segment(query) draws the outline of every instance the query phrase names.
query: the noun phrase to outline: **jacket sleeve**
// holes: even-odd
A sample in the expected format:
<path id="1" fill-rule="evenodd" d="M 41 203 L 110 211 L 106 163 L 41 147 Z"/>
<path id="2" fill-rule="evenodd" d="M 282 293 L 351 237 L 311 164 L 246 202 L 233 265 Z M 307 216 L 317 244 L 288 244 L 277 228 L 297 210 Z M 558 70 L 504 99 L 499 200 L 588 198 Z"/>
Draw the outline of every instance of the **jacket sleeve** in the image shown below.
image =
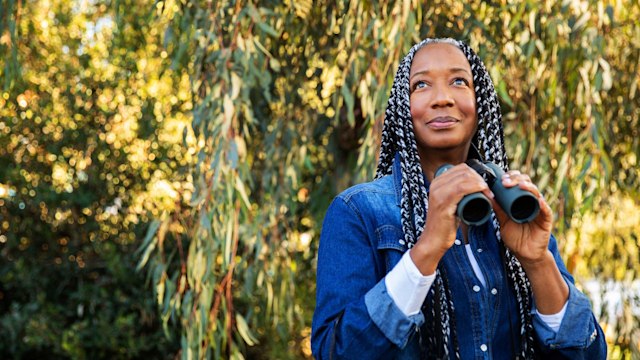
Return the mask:
<path id="1" fill-rule="evenodd" d="M 327 212 L 323 225 L 318 252 L 316 306 L 313 318 L 311 340 L 313 353 L 316 359 L 378 359 L 389 358 L 407 344 L 411 336 L 424 321 L 424 317 L 421 313 L 408 317 L 395 305 L 385 287 L 384 274 L 385 269 L 378 268 L 376 240 L 369 238 L 365 223 L 357 209 L 338 197 L 332 203 Z"/>
<path id="2" fill-rule="evenodd" d="M 557 265 L 569 287 L 569 297 L 567 303 L 567 308 L 557 333 L 550 329 L 537 314 L 533 313 L 533 324 L 538 340 L 540 349 L 546 358 L 587 359 L 606 359 L 607 353 L 607 347 L 604 334 L 593 313 L 588 298 L 576 288 L 573 277 L 568 272 L 558 252 L 556 239 L 552 235 L 549 245 L 549 249 L 552 253 Z"/>

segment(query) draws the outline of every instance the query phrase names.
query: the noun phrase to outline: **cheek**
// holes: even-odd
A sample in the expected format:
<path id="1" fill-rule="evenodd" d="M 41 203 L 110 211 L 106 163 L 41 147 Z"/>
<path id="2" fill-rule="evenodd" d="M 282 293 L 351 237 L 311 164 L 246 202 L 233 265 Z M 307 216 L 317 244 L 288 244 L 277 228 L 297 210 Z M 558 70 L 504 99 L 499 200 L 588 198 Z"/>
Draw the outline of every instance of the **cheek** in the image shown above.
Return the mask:
<path id="1" fill-rule="evenodd" d="M 459 102 L 460 109 L 461 108 L 465 113 L 470 114 L 476 114 L 476 102 L 475 98 L 467 98 Z"/>
<path id="2" fill-rule="evenodd" d="M 425 111 L 419 106 L 410 107 L 411 122 L 413 126 L 414 130 L 415 129 L 424 121 L 425 115 Z"/>
<path id="3" fill-rule="evenodd" d="M 421 116 L 420 106 L 416 105 L 412 98 L 412 100 L 410 102 L 410 112 L 413 122 L 413 119 L 419 118 L 420 114 Z"/>

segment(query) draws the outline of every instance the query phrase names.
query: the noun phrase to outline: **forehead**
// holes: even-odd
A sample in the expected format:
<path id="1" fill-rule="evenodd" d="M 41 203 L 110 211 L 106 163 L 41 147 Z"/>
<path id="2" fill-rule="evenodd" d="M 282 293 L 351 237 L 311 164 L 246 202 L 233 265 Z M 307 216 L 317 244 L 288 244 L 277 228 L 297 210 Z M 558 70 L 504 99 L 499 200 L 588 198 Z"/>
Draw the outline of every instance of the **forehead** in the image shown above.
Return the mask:
<path id="1" fill-rule="evenodd" d="M 468 61 L 461 49 L 454 45 L 446 43 L 432 43 L 426 45 L 416 52 L 413 59 L 410 71 L 411 75 L 417 72 L 433 71 L 440 70 L 446 70 L 455 68 L 460 69 L 466 69 L 471 75 L 471 69 Z"/>

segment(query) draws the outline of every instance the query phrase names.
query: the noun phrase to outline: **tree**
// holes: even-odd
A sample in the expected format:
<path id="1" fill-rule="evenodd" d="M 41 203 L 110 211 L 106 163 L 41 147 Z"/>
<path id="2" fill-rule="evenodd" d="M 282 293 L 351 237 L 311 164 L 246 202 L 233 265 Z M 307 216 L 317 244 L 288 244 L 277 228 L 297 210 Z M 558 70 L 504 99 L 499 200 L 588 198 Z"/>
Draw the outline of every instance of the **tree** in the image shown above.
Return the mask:
<path id="1" fill-rule="evenodd" d="M 583 287 L 588 279 L 631 281 L 638 275 L 639 201 L 638 145 L 640 28 L 636 24 L 640 9 L 636 1 L 545 2 L 500 0 L 491 2 L 438 0 L 425 5 L 418 1 L 214 1 L 102 2 L 75 12 L 64 2 L 43 3 L 3 0 L 0 15 L 0 50 L 4 91 L 0 100 L 0 154 L 2 180 L 0 294 L 10 299 L 2 310 L 3 339 L 14 339 L 3 353 L 25 356 L 48 350 L 61 357 L 126 356 L 113 349 L 135 349 L 130 355 L 178 351 L 182 358 L 297 358 L 309 355 L 309 325 L 314 306 L 315 253 L 323 215 L 334 195 L 347 186 L 373 178 L 384 111 L 397 63 L 412 44 L 427 36 L 449 36 L 467 40 L 486 62 L 500 96 L 511 166 L 530 172 L 558 214 L 556 232 L 567 264 Z M 156 314 L 151 312 L 151 299 L 157 300 L 159 316 L 170 339 L 149 350 L 141 342 L 125 345 L 127 336 L 97 337 L 91 326 L 115 321 L 121 335 L 141 332 L 133 314 L 149 317 L 148 336 L 159 336 Z M 624 319 L 603 319 L 614 359 L 632 356 L 639 321 L 627 302 Z M 78 313 L 96 303 L 109 305 L 108 316 L 97 320 Z M 146 273 L 152 291 L 142 285 Z M 105 280 L 109 285 L 106 293 L 99 290 Z M 113 301 L 110 292 L 124 293 Z M 135 258 L 139 272 L 132 276 Z"/>
<path id="2" fill-rule="evenodd" d="M 170 70 L 170 61 L 163 56 L 159 33 L 151 25 L 148 3 L 120 2 L 130 10 L 117 17 L 107 1 L 83 6 L 64 1 L 11 3 L 3 1 L 1 38 L 3 90 L 0 94 L 0 190 L 0 247 L 0 358 L 84 358 L 163 357 L 178 350 L 177 339 L 165 336 L 152 293 L 146 290 L 144 274 L 135 272 L 139 240 L 149 218 L 173 206 L 172 192 L 182 191 L 173 184 L 185 179 L 190 153 L 181 151 L 182 131 L 190 104 L 187 75 Z"/>
<path id="3" fill-rule="evenodd" d="M 513 166 L 531 172 L 559 212 L 557 232 L 570 240 L 563 248 L 578 276 L 614 276 L 601 243 L 616 247 L 626 243 L 624 238 L 581 233 L 579 224 L 589 216 L 601 217 L 608 205 L 622 200 L 631 211 L 637 211 L 637 169 L 613 155 L 635 160 L 639 149 L 633 137 L 638 120 L 636 91 L 637 79 L 628 76 L 638 64 L 638 44 L 630 41 L 637 30 L 632 20 L 640 9 L 631 2 L 614 6 L 602 1 L 567 4 L 499 1 L 495 3 L 439 1 L 425 7 L 418 1 L 346 2 L 285 2 L 212 2 L 189 1 L 162 14 L 174 20 L 171 35 L 194 46 L 191 64 L 194 99 L 193 129 L 200 145 L 194 174 L 195 194 L 189 212 L 157 220 L 163 224 L 176 221 L 190 231 L 172 236 L 189 251 L 180 256 L 180 267 L 165 260 L 168 232 L 153 226 L 146 249 L 151 251 L 149 270 L 163 298 L 164 309 L 182 320 L 183 348 L 189 357 L 240 356 L 259 340 L 275 344 L 307 334 L 311 307 L 313 261 L 322 215 L 330 198 L 347 185 L 372 177 L 377 151 L 378 136 L 392 75 L 402 54 L 420 38 L 437 34 L 467 39 L 487 62 L 501 97 Z M 635 252 L 618 254 L 628 277 L 634 278 L 638 270 Z M 637 239 L 637 226 L 620 228 L 620 235 L 630 233 Z M 571 239 L 578 237 L 591 247 L 575 247 Z M 619 344 L 628 348 L 629 333 L 624 333 Z M 587 263 L 597 264 L 600 268 L 585 268 Z M 176 49 L 176 59 L 184 55 L 181 49 Z"/>

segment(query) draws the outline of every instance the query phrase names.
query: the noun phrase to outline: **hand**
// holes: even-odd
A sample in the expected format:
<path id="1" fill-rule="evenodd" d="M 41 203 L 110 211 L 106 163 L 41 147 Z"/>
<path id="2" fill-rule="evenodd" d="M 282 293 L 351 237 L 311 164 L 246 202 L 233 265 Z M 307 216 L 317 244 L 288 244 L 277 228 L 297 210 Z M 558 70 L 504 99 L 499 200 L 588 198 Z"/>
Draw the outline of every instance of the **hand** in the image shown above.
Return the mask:
<path id="1" fill-rule="evenodd" d="M 423 275 L 433 274 L 441 258 L 454 243 L 459 222 L 456 213 L 457 205 L 465 195 L 477 192 L 482 192 L 489 198 L 494 197 L 487 184 L 481 176 L 467 165 L 463 163 L 453 167 L 431 181 L 430 189 L 428 215 L 426 220 L 425 227 L 415 246 L 411 249 L 411 258 Z"/>
<path id="2" fill-rule="evenodd" d="M 518 186 L 523 190 L 528 191 L 538 198 L 540 208 L 540 212 L 537 217 L 530 222 L 521 224 L 512 221 L 494 199 L 493 202 L 493 207 L 501 227 L 501 233 L 504 243 L 514 254 L 524 266 L 536 264 L 544 260 L 548 255 L 548 244 L 551 233 L 553 219 L 553 215 L 550 207 L 546 202 L 538 189 L 531 181 L 529 176 L 514 170 L 505 174 L 501 180 L 503 185 L 508 188 Z"/>

